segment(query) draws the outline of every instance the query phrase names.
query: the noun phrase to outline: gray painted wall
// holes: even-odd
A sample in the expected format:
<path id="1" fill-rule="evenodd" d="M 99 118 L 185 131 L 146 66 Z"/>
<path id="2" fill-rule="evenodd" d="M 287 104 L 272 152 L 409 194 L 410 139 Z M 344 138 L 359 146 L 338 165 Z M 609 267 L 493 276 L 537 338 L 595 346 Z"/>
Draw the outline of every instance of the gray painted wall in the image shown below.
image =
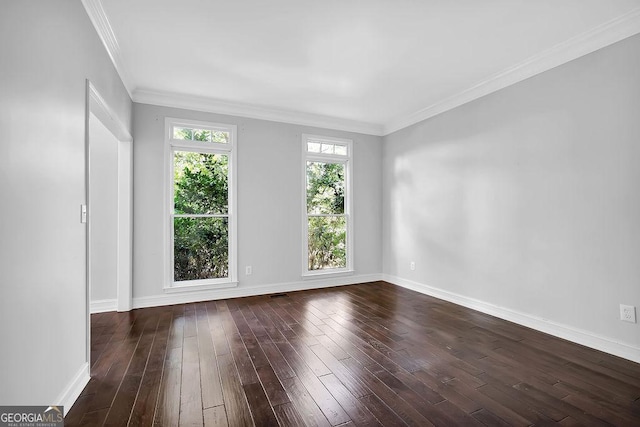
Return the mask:
<path id="1" fill-rule="evenodd" d="M 381 170 L 381 138 L 372 136 L 259 120 L 134 103 L 134 298 L 163 295 L 164 249 L 164 219 L 165 205 L 164 162 L 165 116 L 238 125 L 238 244 L 239 288 L 251 286 L 264 286 L 267 293 L 270 285 L 300 281 L 302 265 L 302 150 L 301 133 L 308 133 L 354 139 L 353 171 L 355 232 L 355 274 L 379 274 L 381 270 Z M 253 275 L 244 275 L 247 264 L 253 266 Z"/>
<path id="2" fill-rule="evenodd" d="M 90 297 L 91 301 L 110 300 L 115 300 L 117 296 L 117 253 L 118 213 L 118 141 L 113 135 L 92 113 L 90 119 L 90 157 L 91 171 L 90 175 L 91 201 L 88 224 L 91 229 L 91 270 Z"/>
<path id="3" fill-rule="evenodd" d="M 582 330 L 638 348 L 640 344 L 640 326 L 619 321 L 619 303 L 640 306 L 640 143 L 640 36 L 636 36 L 383 138 L 383 251 L 384 273 Z M 410 271 L 410 261 L 416 261 L 416 271 Z"/>
<path id="4" fill-rule="evenodd" d="M 3 2 L 0 17 L 0 40 L 12 40 L 0 44 L 0 140 L 0 198 L 2 205 L 0 227 L 0 339 L 2 343 L 2 385 L 0 389 L 0 404 L 55 404 L 86 361 L 86 311 L 85 224 L 80 224 L 80 205 L 85 202 L 85 79 L 91 79 L 122 122 L 130 129 L 131 102 L 80 1 L 29 1 L 11 0 Z"/>

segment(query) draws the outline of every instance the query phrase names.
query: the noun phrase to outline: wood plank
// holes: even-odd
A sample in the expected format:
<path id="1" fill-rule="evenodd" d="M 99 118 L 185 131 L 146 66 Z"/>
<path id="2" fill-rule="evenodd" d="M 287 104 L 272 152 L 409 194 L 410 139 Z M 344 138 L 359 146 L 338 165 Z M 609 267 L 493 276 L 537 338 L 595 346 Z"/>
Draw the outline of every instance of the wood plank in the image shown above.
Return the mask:
<path id="1" fill-rule="evenodd" d="M 168 333 L 166 353 L 161 373 L 161 378 L 158 397 L 154 417 L 154 425 L 178 425 L 179 421 L 181 377 L 182 351 L 182 346 L 184 323 L 182 314 L 184 309 L 184 306 L 175 306 L 171 308 L 171 320 Z"/>
<path id="2" fill-rule="evenodd" d="M 289 402 L 284 404 L 278 405 L 273 408 L 280 426 L 294 426 L 315 425 L 319 424 L 304 422 L 308 420 L 306 420 L 301 416 L 292 402 Z"/>
<path id="3" fill-rule="evenodd" d="M 259 380 L 253 364 L 249 355 L 247 349 L 230 312 L 225 302 L 219 302 L 218 307 L 221 317 L 222 324 L 234 361 L 237 366 L 237 371 L 242 385 L 257 383 Z"/>
<path id="4" fill-rule="evenodd" d="M 163 425 L 172 425 L 174 426 L 179 424 L 180 408 L 180 396 L 182 364 L 182 346 L 168 349 L 161 386 L 157 407 L 155 420 L 154 424 Z"/>
<path id="5" fill-rule="evenodd" d="M 478 388 L 478 391 L 493 400 L 496 404 L 490 406 L 484 405 L 493 412 L 500 415 L 503 419 L 516 423 L 519 419 L 512 414 L 516 414 L 527 425 L 535 424 L 536 425 L 549 425 L 554 424 L 553 420 L 545 415 L 538 412 L 530 407 L 527 403 L 517 399 L 517 391 L 515 390 L 511 393 L 509 393 L 506 386 L 501 390 L 490 384 Z"/>
<path id="6" fill-rule="evenodd" d="M 382 426 L 405 426 L 410 425 L 405 422 L 374 394 L 361 397 L 359 400 L 375 417 Z"/>
<path id="7" fill-rule="evenodd" d="M 153 319 L 141 315 L 133 324 L 129 334 L 125 340 L 118 346 L 118 353 L 114 354 L 114 358 L 113 363 L 99 384 L 99 387 L 87 406 L 87 412 L 95 411 L 99 409 L 108 408 L 112 406 L 125 375 L 144 331 L 144 327 L 147 322 L 153 322 Z"/>
<path id="8" fill-rule="evenodd" d="M 190 333 L 185 335 L 183 347 L 182 370 L 181 381 L 180 404 L 180 425 L 189 425 L 194 426 L 203 425 L 202 401 L 201 375 L 200 371 L 197 330 L 194 335 Z M 195 325 L 195 317 L 193 322 Z"/>
<path id="9" fill-rule="evenodd" d="M 246 397 L 237 370 L 236 366 L 230 353 L 218 357 L 218 361 L 224 393 L 224 399 L 227 416 L 230 425 L 252 425 L 253 422 Z"/>
<path id="10" fill-rule="evenodd" d="M 359 375 L 353 373 L 342 363 L 337 359 L 324 347 L 318 344 L 317 346 L 310 347 L 329 368 L 333 374 L 338 378 L 351 394 L 358 398 L 371 394 L 373 393 L 358 376 Z"/>
<path id="11" fill-rule="evenodd" d="M 254 383 L 252 384 L 242 385 L 256 426 L 272 426 L 277 425 L 277 420 L 274 412 L 265 392 L 260 383 Z"/>
<path id="12" fill-rule="evenodd" d="M 512 425 L 501 418 L 497 416 L 488 410 L 483 408 L 471 414 L 471 415 L 482 423 L 487 426 L 494 426 L 511 427 Z"/>
<path id="13" fill-rule="evenodd" d="M 227 427 L 229 426 L 224 405 L 219 405 L 221 406 L 212 407 L 204 410 L 204 427 Z"/>
<path id="14" fill-rule="evenodd" d="M 198 350 L 200 373 L 200 379 L 202 399 L 202 407 L 205 409 L 220 406 L 224 404 L 222 386 L 215 352 L 210 327 L 208 311 L 206 304 L 198 304 L 196 307 L 196 318 Z"/>
<path id="15" fill-rule="evenodd" d="M 132 357 L 123 380 L 113 401 L 105 422 L 108 425 L 123 425 L 128 423 L 142 382 L 142 376 L 147 366 L 160 318 L 149 318 L 145 324 L 138 345 Z"/>
<path id="16" fill-rule="evenodd" d="M 354 372 L 358 373 L 359 377 L 363 380 L 369 389 L 381 400 L 389 407 L 405 422 L 409 425 L 422 426 L 432 426 L 433 424 L 413 407 L 399 396 L 383 382 L 364 367 L 352 358 L 341 361 L 346 365 Z"/>
<path id="17" fill-rule="evenodd" d="M 607 424 L 603 421 L 566 402 L 562 399 L 558 399 L 545 393 L 526 383 L 522 383 L 514 386 L 514 388 L 520 391 L 529 397 L 529 403 L 531 407 L 549 416 L 550 418 L 558 420 L 560 417 L 560 421 L 565 418 L 561 418 L 562 414 L 566 414 L 572 418 L 586 425 L 595 426 L 603 426 Z"/>
<path id="18" fill-rule="evenodd" d="M 290 398 L 297 412 L 308 425 L 323 427 L 327 427 L 332 425 L 302 383 L 297 377 L 292 377 L 294 378 L 285 379 L 282 383 Z M 290 411 L 291 408 L 284 405 L 280 405 L 278 406 Z"/>
<path id="19" fill-rule="evenodd" d="M 347 389 L 336 376 L 331 374 L 320 377 L 320 379 L 324 385 L 345 411 L 354 423 L 359 426 L 380 426 L 380 424 L 371 412 L 359 401 Z"/>
<path id="20" fill-rule="evenodd" d="M 419 413 L 435 425 L 452 425 L 451 419 L 428 401 L 428 397 L 434 394 L 433 390 L 426 396 L 421 396 L 392 374 L 380 366 L 370 366 L 365 368 L 390 389 L 411 406 Z M 439 397 L 438 402 L 442 401 L 442 397 L 436 394 Z M 460 411 L 456 407 L 454 411 Z"/>

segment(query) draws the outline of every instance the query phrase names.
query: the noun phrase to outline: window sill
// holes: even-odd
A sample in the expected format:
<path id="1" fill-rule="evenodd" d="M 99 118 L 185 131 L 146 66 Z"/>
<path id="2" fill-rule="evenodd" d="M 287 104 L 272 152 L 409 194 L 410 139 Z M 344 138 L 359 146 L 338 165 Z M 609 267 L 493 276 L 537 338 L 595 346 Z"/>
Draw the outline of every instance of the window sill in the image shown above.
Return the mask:
<path id="1" fill-rule="evenodd" d="M 341 269 L 343 270 L 333 271 L 307 272 L 302 275 L 302 280 L 310 280 L 331 277 L 335 277 L 348 276 L 353 275 L 355 271 L 353 270 Z"/>
<path id="2" fill-rule="evenodd" d="M 237 281 L 231 281 L 229 282 L 202 284 L 178 285 L 171 287 L 164 287 L 163 290 L 166 293 L 174 293 L 189 292 L 205 290 L 224 289 L 230 288 L 237 287 L 238 283 Z"/>

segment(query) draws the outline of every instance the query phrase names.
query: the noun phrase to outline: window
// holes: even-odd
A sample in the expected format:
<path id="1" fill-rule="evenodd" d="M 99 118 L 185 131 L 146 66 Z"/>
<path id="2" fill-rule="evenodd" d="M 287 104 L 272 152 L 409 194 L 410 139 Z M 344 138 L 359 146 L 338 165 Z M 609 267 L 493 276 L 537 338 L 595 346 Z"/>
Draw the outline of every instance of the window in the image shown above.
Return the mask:
<path id="1" fill-rule="evenodd" d="M 304 156 L 303 162 L 304 190 L 304 216 L 303 227 L 304 245 L 303 276 L 331 273 L 352 271 L 352 217 L 350 179 L 351 171 L 352 141 L 348 140 L 310 135 L 302 135 Z"/>
<path id="2" fill-rule="evenodd" d="M 166 119 L 169 183 L 168 194 L 169 243 L 168 248 L 169 257 L 168 288 L 200 286 L 225 287 L 236 284 L 236 234 L 235 183 L 235 144 L 236 126 L 230 125 L 170 119 Z"/>

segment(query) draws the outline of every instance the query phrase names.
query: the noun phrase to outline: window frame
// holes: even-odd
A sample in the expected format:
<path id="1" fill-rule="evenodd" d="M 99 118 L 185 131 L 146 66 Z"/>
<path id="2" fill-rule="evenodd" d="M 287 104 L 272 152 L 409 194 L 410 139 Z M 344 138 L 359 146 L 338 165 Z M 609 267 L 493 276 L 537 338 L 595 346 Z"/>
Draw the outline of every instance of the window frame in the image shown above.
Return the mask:
<path id="1" fill-rule="evenodd" d="M 165 265 L 165 278 L 163 287 L 165 292 L 174 292 L 235 287 L 238 283 L 237 264 L 237 125 L 165 117 L 165 134 L 164 155 L 166 163 L 164 169 L 166 174 L 164 182 L 166 199 L 164 204 L 165 232 Z M 174 207 L 174 155 L 175 151 L 182 151 L 228 155 L 228 207 L 227 214 L 184 215 L 198 217 L 226 217 L 228 221 L 228 276 L 224 278 L 204 279 L 174 282 L 174 220 L 175 216 Z M 228 143 L 212 142 L 202 142 L 190 140 L 175 139 L 173 130 L 177 127 L 182 127 L 229 132 L 229 139 Z"/>
<path id="2" fill-rule="evenodd" d="M 352 183 L 353 171 L 353 140 L 312 134 L 302 134 L 302 235 L 302 278 L 316 278 L 324 276 L 352 274 L 354 270 L 353 265 L 353 243 L 354 239 L 353 212 L 353 188 Z M 309 256 L 308 245 L 309 241 L 308 226 L 310 216 L 315 217 L 328 216 L 337 217 L 344 216 L 346 220 L 346 266 L 341 268 L 335 268 L 319 270 L 309 270 Z M 307 161 L 315 161 L 329 163 L 345 164 L 345 197 L 344 214 L 308 214 L 307 199 Z M 324 142 L 346 146 L 348 154 L 344 155 L 326 153 L 316 153 L 308 151 L 308 142 Z"/>

